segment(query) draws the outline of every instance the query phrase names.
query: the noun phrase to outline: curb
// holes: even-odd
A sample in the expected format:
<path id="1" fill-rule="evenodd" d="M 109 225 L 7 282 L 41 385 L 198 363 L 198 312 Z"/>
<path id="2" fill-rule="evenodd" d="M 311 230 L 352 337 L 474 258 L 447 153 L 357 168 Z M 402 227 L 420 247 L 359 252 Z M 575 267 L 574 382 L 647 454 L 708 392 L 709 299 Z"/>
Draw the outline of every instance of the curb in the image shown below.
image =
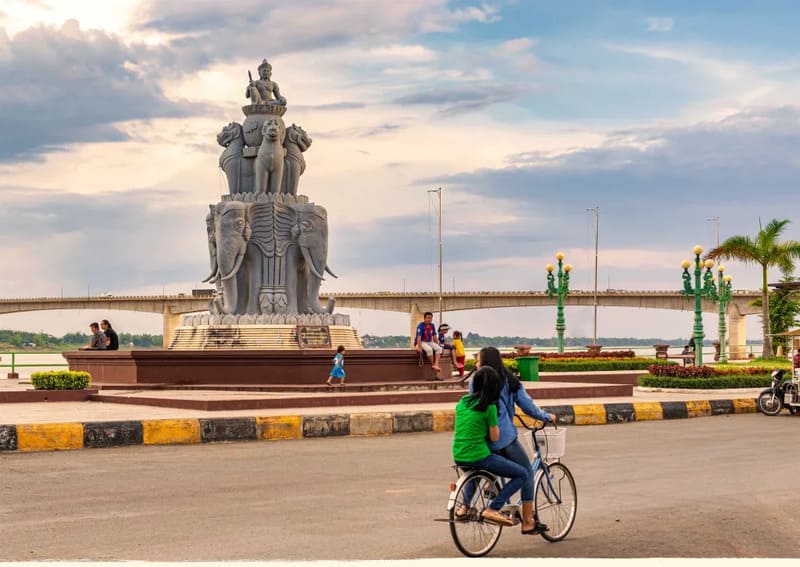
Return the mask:
<path id="1" fill-rule="evenodd" d="M 101 422 L 0 425 L 0 452 L 24 452 L 115 447 L 121 446 L 195 444 L 217 442 L 301 439 L 305 438 L 382 436 L 405 433 L 453 431 L 455 410 L 425 410 L 421 411 L 376 412 L 344 414 L 169 419 Z M 540 408 L 556 415 L 558 425 L 598 425 L 750 413 L 757 412 L 754 398 L 704 401 L 609 403 L 545 406 Z"/>

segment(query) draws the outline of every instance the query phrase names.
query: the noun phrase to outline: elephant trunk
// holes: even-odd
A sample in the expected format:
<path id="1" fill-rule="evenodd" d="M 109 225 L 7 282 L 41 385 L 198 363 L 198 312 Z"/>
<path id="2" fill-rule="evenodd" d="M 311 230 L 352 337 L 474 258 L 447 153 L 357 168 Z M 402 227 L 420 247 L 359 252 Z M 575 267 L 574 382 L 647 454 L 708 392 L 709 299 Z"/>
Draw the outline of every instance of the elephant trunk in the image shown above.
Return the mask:
<path id="1" fill-rule="evenodd" d="M 236 279 L 230 278 L 223 281 L 223 312 L 226 314 L 235 314 L 237 310 L 238 296 L 238 285 Z"/>

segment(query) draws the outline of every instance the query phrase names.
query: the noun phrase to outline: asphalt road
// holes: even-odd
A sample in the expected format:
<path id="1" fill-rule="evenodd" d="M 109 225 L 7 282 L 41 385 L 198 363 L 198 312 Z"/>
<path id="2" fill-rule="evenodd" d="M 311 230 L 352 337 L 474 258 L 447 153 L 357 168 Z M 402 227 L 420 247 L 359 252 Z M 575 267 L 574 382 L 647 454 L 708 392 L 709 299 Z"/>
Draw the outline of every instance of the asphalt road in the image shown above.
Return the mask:
<path id="1" fill-rule="evenodd" d="M 54 453 L 0 454 L 0 560 L 134 560 L 396 559 L 459 556 L 450 538 L 448 524 L 432 521 L 444 517 L 449 484 L 453 478 L 449 455 L 451 435 L 427 433 L 375 438 L 351 438 L 90 450 Z M 578 519 L 567 540 L 554 544 L 507 528 L 491 556 L 501 557 L 800 557 L 800 417 L 740 415 L 628 424 L 569 428 L 566 459 L 578 485 Z"/>

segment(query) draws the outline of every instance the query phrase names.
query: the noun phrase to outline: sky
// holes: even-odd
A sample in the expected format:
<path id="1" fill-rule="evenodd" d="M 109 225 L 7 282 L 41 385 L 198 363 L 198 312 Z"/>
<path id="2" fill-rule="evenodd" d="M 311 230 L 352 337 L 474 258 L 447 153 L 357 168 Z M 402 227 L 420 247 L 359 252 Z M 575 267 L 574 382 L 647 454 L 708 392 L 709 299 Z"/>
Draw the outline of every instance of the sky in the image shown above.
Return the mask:
<path id="1" fill-rule="evenodd" d="M 457 0 L 410 0 L 388 3 L 365 0 L 180 0 L 127 0 L 105 1 L 5 0 L 0 9 L 0 297 L 181 292 L 200 286 L 208 267 L 204 217 L 226 189 L 215 136 L 229 121 L 241 122 L 247 76 L 266 56 L 289 106 L 284 121 L 301 125 L 313 139 L 299 191 L 329 211 L 329 265 L 340 278 L 324 281 L 322 292 L 438 289 L 438 204 L 431 190 L 442 186 L 444 286 L 447 290 L 544 290 L 546 266 L 560 249 L 573 266 L 572 288 L 588 290 L 594 286 L 595 208 L 599 207 L 598 288 L 643 290 L 681 289 L 680 264 L 697 243 L 708 249 L 733 234 L 756 234 L 760 220 L 791 219 L 783 238 L 800 240 L 800 157 L 800 40 L 800 7 L 794 2 Z M 487 335 L 553 336 L 555 309 L 531 308 L 445 313 L 451 327 Z M 161 332 L 161 317 L 147 314 L 56 311 L 1 316 L 0 327 L 61 333 L 84 329 L 90 320 L 107 317 L 123 332 Z M 598 336 L 687 337 L 692 329 L 691 313 L 601 307 L 598 317 Z M 348 310 L 361 334 L 407 334 L 408 314 Z M 590 308 L 567 308 L 567 336 L 592 336 Z M 759 268 L 728 261 L 735 289 L 759 287 Z M 748 338 L 758 338 L 759 318 L 748 316 Z M 717 338 L 716 317 L 705 318 L 708 338 Z"/>

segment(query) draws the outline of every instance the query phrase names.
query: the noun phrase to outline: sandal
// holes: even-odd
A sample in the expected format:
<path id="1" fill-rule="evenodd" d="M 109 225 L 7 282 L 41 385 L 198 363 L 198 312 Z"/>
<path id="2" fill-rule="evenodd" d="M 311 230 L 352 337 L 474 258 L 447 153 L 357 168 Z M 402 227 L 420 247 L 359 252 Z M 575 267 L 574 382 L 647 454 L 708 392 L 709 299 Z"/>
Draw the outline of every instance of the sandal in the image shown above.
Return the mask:
<path id="1" fill-rule="evenodd" d="M 514 524 L 513 520 L 509 517 L 496 510 L 488 508 L 482 512 L 482 518 L 486 521 L 504 526 L 513 526 Z"/>
<path id="2" fill-rule="evenodd" d="M 532 529 L 528 530 L 521 530 L 522 535 L 538 535 L 544 532 L 548 532 L 548 528 L 545 524 L 537 523 Z"/>
<path id="3" fill-rule="evenodd" d="M 455 515 L 456 520 L 461 521 L 466 521 L 468 518 L 470 510 L 466 506 L 462 505 L 456 510 Z"/>

